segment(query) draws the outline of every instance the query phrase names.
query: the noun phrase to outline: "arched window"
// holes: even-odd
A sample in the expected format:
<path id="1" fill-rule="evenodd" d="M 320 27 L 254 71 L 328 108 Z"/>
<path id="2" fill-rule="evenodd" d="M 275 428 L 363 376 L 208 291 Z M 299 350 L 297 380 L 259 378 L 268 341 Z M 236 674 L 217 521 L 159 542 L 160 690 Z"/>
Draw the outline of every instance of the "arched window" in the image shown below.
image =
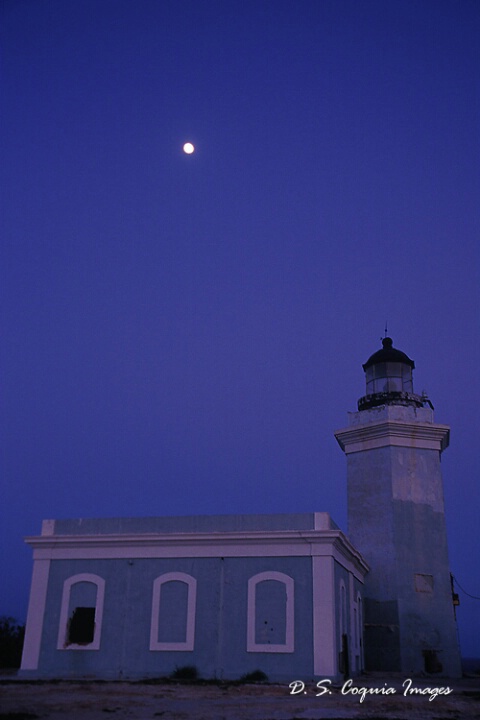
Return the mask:
<path id="1" fill-rule="evenodd" d="M 294 578 L 279 572 L 271 571 L 257 574 L 249 579 L 248 584 L 247 627 L 247 652 L 255 652 L 285 653 L 294 651 Z"/>
<path id="2" fill-rule="evenodd" d="M 339 588 L 340 596 L 339 636 L 340 643 L 339 662 L 339 671 L 345 675 L 349 675 L 350 663 L 349 655 L 350 655 L 348 630 L 347 617 L 347 600 L 345 583 L 341 579 Z"/>
<path id="3" fill-rule="evenodd" d="M 363 622 L 364 624 L 363 615 L 363 605 L 362 598 L 360 592 L 357 595 L 357 623 L 358 625 L 357 630 L 358 644 L 359 666 L 359 670 L 362 670 L 364 661 L 363 656 Z"/>
<path id="4" fill-rule="evenodd" d="M 340 582 L 340 617 L 339 619 L 340 623 L 339 627 L 340 631 L 340 641 L 343 635 L 347 634 L 348 631 L 347 626 L 347 613 L 346 590 L 345 584 L 342 579 Z"/>
<path id="5" fill-rule="evenodd" d="M 100 643 L 105 587 L 105 580 L 97 575 L 86 573 L 82 573 L 69 578 L 64 582 L 61 605 L 59 631 L 57 649 L 64 650 L 96 650 L 100 649 Z"/>
<path id="6" fill-rule="evenodd" d="M 150 650 L 161 651 L 171 651 L 178 650 L 191 651 L 194 647 L 196 600 L 196 579 L 189 575 L 181 572 L 171 572 L 160 576 L 155 579 L 153 586 L 153 594 L 150 639 Z"/>

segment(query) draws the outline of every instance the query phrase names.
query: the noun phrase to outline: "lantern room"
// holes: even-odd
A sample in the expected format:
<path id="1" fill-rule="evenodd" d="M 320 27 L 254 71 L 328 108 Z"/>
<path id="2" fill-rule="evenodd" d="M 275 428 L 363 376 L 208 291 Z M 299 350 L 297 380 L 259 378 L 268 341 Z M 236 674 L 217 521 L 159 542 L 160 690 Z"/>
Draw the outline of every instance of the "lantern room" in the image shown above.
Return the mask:
<path id="1" fill-rule="evenodd" d="M 366 395 L 359 400 L 358 404 L 359 410 L 386 404 L 414 405 L 420 408 L 423 404 L 421 398 L 413 394 L 413 376 L 414 362 L 403 352 L 393 347 L 393 340 L 386 336 L 382 341 L 382 348 L 373 354 L 363 366 L 366 379 Z"/>

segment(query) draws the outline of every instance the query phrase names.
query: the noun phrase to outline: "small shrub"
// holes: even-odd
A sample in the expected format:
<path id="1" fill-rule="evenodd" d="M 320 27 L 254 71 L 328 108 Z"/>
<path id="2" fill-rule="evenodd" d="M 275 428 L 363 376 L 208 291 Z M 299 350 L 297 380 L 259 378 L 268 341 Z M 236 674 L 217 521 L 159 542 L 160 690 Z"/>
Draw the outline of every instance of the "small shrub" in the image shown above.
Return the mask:
<path id="1" fill-rule="evenodd" d="M 14 619 L 10 617 L 2 616 L 0 619 L 0 668 L 20 668 L 25 631 L 25 626 L 20 624 Z"/>
<path id="2" fill-rule="evenodd" d="M 240 678 L 240 682 L 243 683 L 268 682 L 268 677 L 263 671 L 259 670 L 255 670 L 255 671 L 248 673 L 244 675 Z"/>
<path id="3" fill-rule="evenodd" d="M 194 680 L 198 679 L 198 672 L 196 666 L 183 666 L 175 669 L 175 671 L 171 674 L 170 678 L 177 680 Z"/>

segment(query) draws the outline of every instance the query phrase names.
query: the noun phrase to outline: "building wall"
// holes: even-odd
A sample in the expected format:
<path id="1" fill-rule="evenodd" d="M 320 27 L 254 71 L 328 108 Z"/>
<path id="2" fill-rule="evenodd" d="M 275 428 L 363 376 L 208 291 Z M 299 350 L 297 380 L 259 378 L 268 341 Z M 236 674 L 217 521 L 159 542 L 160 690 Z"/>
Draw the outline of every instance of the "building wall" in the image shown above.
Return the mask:
<path id="1" fill-rule="evenodd" d="M 350 428 L 337 433 L 347 454 L 348 494 L 348 533 L 351 540 L 362 552 L 371 569 L 365 586 L 366 658 L 367 669 L 420 673 L 436 667 L 443 673 L 455 677 L 461 673 L 459 652 L 451 590 L 440 459 L 440 454 L 448 437 L 448 427 L 433 424 L 433 414 L 431 409 L 387 406 L 350 414 Z"/>
<path id="2" fill-rule="evenodd" d="M 311 558 L 178 558 L 153 560 L 143 559 L 121 560 L 52 561 L 40 657 L 42 674 L 87 675 L 122 677 L 169 675 L 176 667 L 195 665 L 203 677 L 236 678 L 247 672 L 261 668 L 269 677 L 290 678 L 293 669 L 302 676 L 310 676 L 313 662 Z M 294 652 L 247 652 L 247 595 L 249 578 L 265 571 L 283 573 L 294 580 Z M 170 572 L 180 572 L 194 577 L 197 582 L 194 647 L 192 651 L 178 650 L 150 650 L 150 637 L 153 583 L 157 577 Z M 57 649 L 63 587 L 65 580 L 80 573 L 96 575 L 106 580 L 100 650 Z M 275 641 L 285 642 L 281 605 L 275 610 L 260 596 L 257 608 L 257 626 L 264 616 Z M 272 620 L 278 623 L 271 629 Z"/>
<path id="3" fill-rule="evenodd" d="M 35 548 L 33 581 L 22 670 L 43 677 L 162 677 L 170 674 L 177 668 L 194 665 L 202 677 L 234 679 L 260 668 L 272 680 L 310 679 L 316 676 L 341 678 L 342 634 L 353 634 L 357 599 L 367 569 L 364 562 L 326 514 L 301 516 L 300 529 L 292 529 L 296 516 L 277 518 L 277 524 L 268 516 L 246 521 L 253 530 L 212 532 L 212 519 L 198 518 L 192 531 L 189 520 L 172 518 L 137 520 L 45 522 L 41 537 L 28 539 Z M 68 623 L 81 612 L 92 620 L 92 635 L 79 641 Z M 358 650 L 352 635 L 348 644 L 353 671 L 358 664 L 353 657 Z M 170 528 L 166 533 L 136 533 L 138 529 L 156 530 Z M 95 628 L 91 609 L 96 604 Z M 233 526 L 246 523 L 233 518 Z M 257 530 L 265 524 L 273 529 Z"/>
<path id="4" fill-rule="evenodd" d="M 335 600 L 335 649 L 339 674 L 350 677 L 360 673 L 364 668 L 364 657 L 363 653 L 364 637 L 363 627 L 364 623 L 363 611 L 364 601 L 364 585 L 340 563 L 335 563 L 335 580 L 333 589 Z M 344 634 L 347 636 L 347 647 L 345 648 Z"/>
<path id="5" fill-rule="evenodd" d="M 349 491 L 349 535 L 356 546 L 360 548 L 372 569 L 366 581 L 366 620 L 369 645 L 367 661 L 370 667 L 418 673 L 425 670 L 425 651 L 435 652 L 445 672 L 454 676 L 459 674 L 458 646 L 451 593 L 446 531 L 438 452 L 427 449 L 408 450 L 404 448 L 386 447 L 348 455 Z"/>

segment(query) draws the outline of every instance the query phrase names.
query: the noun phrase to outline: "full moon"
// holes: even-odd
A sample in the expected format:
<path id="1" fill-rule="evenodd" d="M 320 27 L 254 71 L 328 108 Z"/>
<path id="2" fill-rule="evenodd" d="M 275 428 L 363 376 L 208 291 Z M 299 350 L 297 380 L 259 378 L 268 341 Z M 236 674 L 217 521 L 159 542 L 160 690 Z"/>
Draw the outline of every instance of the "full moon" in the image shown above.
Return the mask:
<path id="1" fill-rule="evenodd" d="M 187 154 L 191 154 L 194 152 L 194 148 L 195 149 L 193 144 L 189 142 L 188 142 L 183 145 L 183 151 Z"/>

